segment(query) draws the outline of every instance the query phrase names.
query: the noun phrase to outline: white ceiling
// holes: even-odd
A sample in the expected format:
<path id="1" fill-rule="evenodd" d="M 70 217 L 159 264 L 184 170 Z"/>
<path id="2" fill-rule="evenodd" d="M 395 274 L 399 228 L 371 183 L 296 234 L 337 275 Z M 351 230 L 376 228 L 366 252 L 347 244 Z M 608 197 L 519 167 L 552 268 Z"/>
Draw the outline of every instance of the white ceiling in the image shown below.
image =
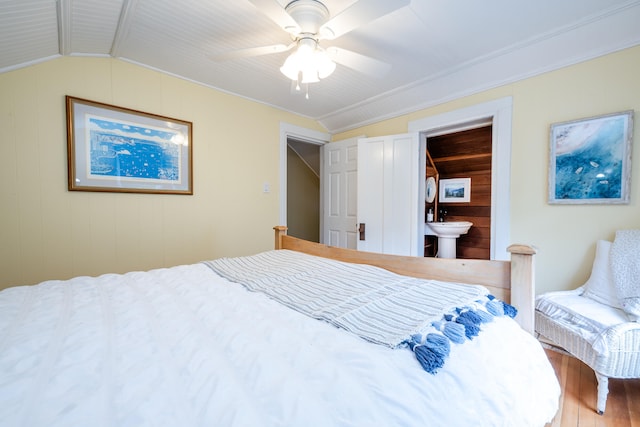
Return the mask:
<path id="1" fill-rule="evenodd" d="M 290 91 L 290 81 L 278 71 L 288 52 L 219 62 L 211 59 L 213 55 L 239 49 L 291 42 L 291 37 L 248 0 L 0 0 L 0 73 L 64 55 L 111 56 L 165 72 L 318 120 L 332 133 L 391 117 L 639 44 L 640 40 L 640 0 L 412 0 L 410 4 L 354 30 L 332 41 L 322 40 L 321 45 L 349 49 L 391 64 L 391 71 L 383 78 L 375 78 L 340 65 L 330 77 L 309 86 L 309 99 Z M 323 0 L 333 17 L 352 4 L 355 0 Z M 276 0 L 284 7 L 290 0 Z"/>

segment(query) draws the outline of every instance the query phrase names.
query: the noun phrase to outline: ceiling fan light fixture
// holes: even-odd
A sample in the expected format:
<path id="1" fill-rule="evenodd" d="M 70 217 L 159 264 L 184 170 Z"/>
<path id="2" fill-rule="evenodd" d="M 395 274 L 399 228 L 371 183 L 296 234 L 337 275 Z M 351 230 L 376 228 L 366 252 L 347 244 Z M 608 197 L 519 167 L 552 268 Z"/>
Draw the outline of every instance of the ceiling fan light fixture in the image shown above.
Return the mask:
<path id="1" fill-rule="evenodd" d="M 336 63 L 332 61 L 327 53 L 323 50 L 316 50 L 315 60 L 316 62 L 316 67 L 318 71 L 318 75 L 320 79 L 326 78 L 334 72 L 336 68 Z"/>
<path id="2" fill-rule="evenodd" d="M 297 54 L 296 56 L 297 51 L 287 57 L 284 63 L 280 68 L 281 73 L 287 77 L 292 80 L 297 80 L 299 75 L 300 67 L 300 63 Z"/>
<path id="3" fill-rule="evenodd" d="M 297 50 L 288 56 L 280 70 L 289 79 L 298 81 L 302 74 L 301 83 L 313 83 L 318 82 L 321 78 L 325 78 L 332 74 L 336 67 L 336 65 L 325 51 L 317 47 L 317 41 L 310 38 L 304 38 L 299 41 Z"/>
<path id="4" fill-rule="evenodd" d="M 301 83 L 306 84 L 311 83 L 315 83 L 319 82 L 318 71 L 312 68 L 302 69 L 302 78 Z"/>

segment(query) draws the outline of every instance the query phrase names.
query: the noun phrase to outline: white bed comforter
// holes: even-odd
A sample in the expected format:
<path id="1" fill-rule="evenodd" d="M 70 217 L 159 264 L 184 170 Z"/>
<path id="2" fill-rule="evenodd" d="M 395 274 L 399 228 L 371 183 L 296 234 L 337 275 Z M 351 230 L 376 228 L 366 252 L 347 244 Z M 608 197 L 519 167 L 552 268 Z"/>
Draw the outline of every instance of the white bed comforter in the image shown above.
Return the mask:
<path id="1" fill-rule="evenodd" d="M 34 286 L 11 288 L 0 292 L 0 426 L 27 426 L 383 426 L 543 426 L 556 412 L 560 391 L 557 379 L 540 345 L 511 319 L 503 316 L 484 326 L 479 337 L 462 345 L 454 345 L 444 368 L 435 376 L 424 371 L 408 349 L 392 349 L 373 344 L 325 323 L 314 320 L 216 275 L 203 263 L 144 272 L 47 282 Z"/>

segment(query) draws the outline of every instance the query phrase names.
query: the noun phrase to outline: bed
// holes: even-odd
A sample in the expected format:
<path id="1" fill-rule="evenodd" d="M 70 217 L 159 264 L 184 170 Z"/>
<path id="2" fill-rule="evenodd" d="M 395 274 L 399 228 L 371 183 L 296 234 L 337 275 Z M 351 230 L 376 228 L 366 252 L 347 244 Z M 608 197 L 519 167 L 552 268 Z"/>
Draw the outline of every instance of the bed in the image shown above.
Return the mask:
<path id="1" fill-rule="evenodd" d="M 36 285 L 13 287 L 0 292 L 0 426 L 36 426 L 396 426 L 542 426 L 553 418 L 558 408 L 560 389 L 554 372 L 540 344 L 532 337 L 528 316 L 533 314 L 533 248 L 521 245 L 511 246 L 512 261 L 440 260 L 369 254 L 310 243 L 286 235 L 286 227 L 275 227 L 275 250 L 245 257 L 228 258 L 148 271 L 48 281 Z M 392 306 L 428 313 L 423 319 L 378 317 Z M 414 297 L 427 289 L 442 295 L 446 308 Z M 407 335 L 400 324 L 409 319 L 417 320 L 421 327 Z M 465 314 L 475 313 L 476 327 L 461 321 Z M 452 303 L 457 294 L 466 298 L 464 304 Z M 440 357 L 434 365 L 427 356 Z M 318 308 L 318 299 L 330 304 Z M 467 336 L 454 335 L 462 329 Z"/>

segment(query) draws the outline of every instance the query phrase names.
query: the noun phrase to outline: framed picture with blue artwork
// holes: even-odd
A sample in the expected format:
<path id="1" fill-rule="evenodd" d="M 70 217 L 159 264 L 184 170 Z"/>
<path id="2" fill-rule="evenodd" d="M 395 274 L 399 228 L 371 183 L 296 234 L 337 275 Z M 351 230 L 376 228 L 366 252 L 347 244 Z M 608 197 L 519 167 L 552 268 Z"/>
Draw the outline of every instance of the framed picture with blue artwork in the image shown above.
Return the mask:
<path id="1" fill-rule="evenodd" d="M 455 178 L 451 179 L 439 179 L 439 202 L 444 203 L 466 203 L 470 202 L 471 184 L 471 178 Z"/>
<path id="2" fill-rule="evenodd" d="M 631 173 L 631 155 L 633 131 L 633 111 L 624 111 L 616 113 L 550 125 L 549 204 L 629 204 Z"/>
<path id="3" fill-rule="evenodd" d="M 82 191 L 175 194 L 193 195 L 192 152 L 192 122 L 185 121 L 73 97 L 66 95 L 68 164 L 68 190 L 73 191 Z"/>

